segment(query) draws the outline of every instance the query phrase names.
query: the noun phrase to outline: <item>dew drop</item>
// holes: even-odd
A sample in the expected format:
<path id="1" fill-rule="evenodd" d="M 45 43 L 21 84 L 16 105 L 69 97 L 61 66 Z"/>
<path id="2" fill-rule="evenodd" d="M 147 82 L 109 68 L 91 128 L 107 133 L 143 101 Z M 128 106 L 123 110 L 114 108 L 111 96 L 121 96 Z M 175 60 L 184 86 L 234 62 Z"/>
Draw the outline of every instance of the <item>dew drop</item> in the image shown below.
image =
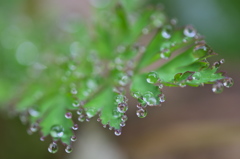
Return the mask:
<path id="1" fill-rule="evenodd" d="M 53 138 L 59 138 L 63 136 L 64 132 L 64 128 L 62 126 L 58 125 L 55 125 L 51 127 L 51 129 L 50 133 Z"/>
<path id="2" fill-rule="evenodd" d="M 45 136 L 41 136 L 40 139 L 40 141 L 45 141 Z"/>
<path id="3" fill-rule="evenodd" d="M 28 111 L 30 115 L 34 117 L 38 117 L 39 116 L 39 112 L 35 109 L 34 108 L 30 108 Z"/>
<path id="4" fill-rule="evenodd" d="M 128 84 L 129 80 L 130 80 L 128 76 L 124 75 L 124 77 L 123 75 L 119 81 L 119 84 L 122 86 L 126 86 Z"/>
<path id="5" fill-rule="evenodd" d="M 140 108 L 142 109 L 139 109 L 136 111 L 136 115 L 140 118 L 145 118 L 147 116 L 147 112 L 146 108 Z"/>
<path id="6" fill-rule="evenodd" d="M 169 49 L 165 49 L 161 51 L 160 56 L 162 59 L 169 59 L 169 58 L 171 55 L 171 53 Z"/>
<path id="7" fill-rule="evenodd" d="M 125 103 L 119 103 L 117 107 L 117 111 L 121 113 L 125 113 L 128 109 L 128 105 Z"/>
<path id="8" fill-rule="evenodd" d="M 161 33 L 163 38 L 168 39 L 172 38 L 171 37 L 171 35 L 172 27 L 169 25 L 168 25 L 164 27 Z"/>
<path id="9" fill-rule="evenodd" d="M 72 88 L 71 90 L 71 94 L 75 95 L 79 92 L 75 89 L 77 88 Z"/>
<path id="10" fill-rule="evenodd" d="M 159 100 L 161 103 L 165 102 L 166 98 L 164 94 L 160 94 L 159 96 Z"/>
<path id="11" fill-rule="evenodd" d="M 225 78 L 223 81 L 223 85 L 228 88 L 232 87 L 234 83 L 233 79 L 229 77 Z"/>
<path id="12" fill-rule="evenodd" d="M 146 79 L 148 83 L 154 84 L 157 83 L 157 82 L 159 78 L 157 73 L 152 71 L 153 72 L 148 73 L 147 78 L 148 79 Z"/>
<path id="13" fill-rule="evenodd" d="M 34 123 L 29 127 L 31 128 L 29 128 L 31 132 L 36 132 L 38 130 L 39 126 L 39 124 L 38 123 Z"/>
<path id="14" fill-rule="evenodd" d="M 78 124 L 74 124 L 72 127 L 73 130 L 78 130 Z"/>
<path id="15" fill-rule="evenodd" d="M 142 96 L 140 92 L 134 92 L 133 95 L 133 97 L 139 99 L 137 98 L 141 98 L 141 96 Z"/>
<path id="16" fill-rule="evenodd" d="M 67 145 L 66 149 L 65 147 L 65 152 L 67 153 L 71 153 L 72 151 L 72 146 L 71 145 Z"/>
<path id="17" fill-rule="evenodd" d="M 122 121 L 125 122 L 129 119 L 128 118 L 127 115 L 123 115 L 121 118 Z"/>
<path id="18" fill-rule="evenodd" d="M 121 129 L 116 129 L 114 132 L 114 133 L 116 136 L 120 136 L 121 134 Z"/>
<path id="19" fill-rule="evenodd" d="M 114 128 L 110 126 L 109 125 L 109 130 L 112 130 Z"/>
<path id="20" fill-rule="evenodd" d="M 151 92 L 146 92 L 143 96 L 143 100 L 150 106 L 156 105 L 157 103 L 157 102 L 156 98 L 155 98 L 153 93 Z"/>
<path id="21" fill-rule="evenodd" d="M 219 68 L 221 64 L 218 60 L 217 62 L 214 62 L 213 65 L 214 68 Z"/>
<path id="22" fill-rule="evenodd" d="M 72 103 L 73 107 L 79 107 L 80 105 L 79 101 L 75 100 L 77 101 L 75 101 Z"/>
<path id="23" fill-rule="evenodd" d="M 98 117 L 97 122 L 101 122 L 101 119 L 99 118 Z"/>
<path id="24" fill-rule="evenodd" d="M 84 115 L 80 115 L 78 118 L 78 121 L 83 122 L 85 121 L 86 117 Z"/>
<path id="25" fill-rule="evenodd" d="M 77 112 L 78 115 L 82 115 L 83 113 L 83 109 L 78 109 Z"/>
<path id="26" fill-rule="evenodd" d="M 221 93 L 222 92 L 224 88 L 222 83 L 220 82 L 218 82 L 214 84 L 213 83 L 212 90 L 214 93 Z"/>
<path id="27" fill-rule="evenodd" d="M 71 138 L 71 141 L 74 142 L 78 139 L 77 138 L 74 134 Z"/>
<path id="28" fill-rule="evenodd" d="M 222 58 L 219 62 L 221 63 L 219 64 L 224 64 L 225 60 L 223 59 Z"/>
<path id="29" fill-rule="evenodd" d="M 72 113 L 71 112 L 67 112 L 65 115 L 65 118 L 70 119 L 72 118 Z"/>
<path id="30" fill-rule="evenodd" d="M 186 26 L 183 32 L 185 36 L 190 37 L 191 37 L 191 38 L 196 36 L 197 32 L 193 27 L 194 26 L 187 25 L 189 26 Z"/>
<path id="31" fill-rule="evenodd" d="M 126 96 L 122 95 L 118 95 L 117 97 L 116 95 L 116 100 L 115 100 L 117 104 L 122 103 L 127 101 L 127 100 Z"/>
<path id="32" fill-rule="evenodd" d="M 125 122 L 121 122 L 120 125 L 121 127 L 125 127 L 126 125 L 126 123 Z"/>
<path id="33" fill-rule="evenodd" d="M 54 142 L 50 144 L 48 148 L 48 151 L 51 153 L 56 153 L 58 151 L 58 147 L 56 143 Z"/>

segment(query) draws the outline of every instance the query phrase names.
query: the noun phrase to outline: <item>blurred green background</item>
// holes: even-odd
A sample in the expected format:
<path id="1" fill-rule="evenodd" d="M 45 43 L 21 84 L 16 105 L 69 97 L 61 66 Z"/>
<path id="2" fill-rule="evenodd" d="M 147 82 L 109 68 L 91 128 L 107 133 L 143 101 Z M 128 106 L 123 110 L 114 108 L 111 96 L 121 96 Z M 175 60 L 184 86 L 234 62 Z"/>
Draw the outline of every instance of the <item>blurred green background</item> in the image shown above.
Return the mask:
<path id="1" fill-rule="evenodd" d="M 123 131 L 123 135 L 119 137 L 115 137 L 112 132 L 101 128 L 100 124 L 96 125 L 96 121 L 80 125 L 79 134 L 79 139 L 74 146 L 74 152 L 69 155 L 64 153 L 63 150 L 54 155 L 48 153 L 47 148 L 50 141 L 40 142 L 40 134 L 28 135 L 26 131 L 27 127 L 21 124 L 18 118 L 10 119 L 6 112 L 1 111 L 0 120 L 0 159 L 27 158 L 43 159 L 52 158 L 79 158 L 88 159 L 99 158 L 160 159 L 226 159 L 240 159 L 240 119 L 239 114 L 240 110 L 239 105 L 240 101 L 239 82 L 240 39 L 240 1 L 234 0 L 190 0 L 150 0 L 145 2 L 155 4 L 160 3 L 164 5 L 165 10 L 171 18 L 177 18 L 179 25 L 191 24 L 196 27 L 201 34 L 205 36 L 207 43 L 220 55 L 213 59 L 215 61 L 225 57 L 226 62 L 220 70 L 227 71 L 229 76 L 233 77 L 235 84 L 233 88 L 225 90 L 222 94 L 218 95 L 213 94 L 209 86 L 198 88 L 176 88 L 166 89 L 167 102 L 160 108 L 152 108 L 149 112 L 148 118 L 142 119 L 138 119 L 135 114 L 135 108 L 131 108 L 128 114 L 130 119 Z M 67 18 L 77 15 L 86 19 L 91 15 L 91 4 L 95 0 L 70 0 L 66 1 L 62 0 L 0 0 L 0 98 L 5 97 L 0 102 L 8 100 L 8 95 L 9 91 L 7 85 L 15 84 L 19 79 L 24 78 L 20 73 L 26 66 L 20 66 L 17 61 L 12 60 L 15 55 L 15 50 L 18 43 L 26 39 L 30 39 L 37 44 L 41 42 L 42 45 L 38 46 L 40 53 L 44 48 L 44 44 L 51 45 L 51 36 L 45 37 L 38 32 L 50 27 L 52 23 L 65 22 Z M 98 0 L 102 3 L 107 3 L 108 0 Z M 12 24 L 16 24 L 22 30 L 19 30 Z M 96 134 L 89 132 L 100 132 Z M 102 140 L 103 137 L 107 142 Z M 24 31 L 26 34 L 22 35 Z"/>

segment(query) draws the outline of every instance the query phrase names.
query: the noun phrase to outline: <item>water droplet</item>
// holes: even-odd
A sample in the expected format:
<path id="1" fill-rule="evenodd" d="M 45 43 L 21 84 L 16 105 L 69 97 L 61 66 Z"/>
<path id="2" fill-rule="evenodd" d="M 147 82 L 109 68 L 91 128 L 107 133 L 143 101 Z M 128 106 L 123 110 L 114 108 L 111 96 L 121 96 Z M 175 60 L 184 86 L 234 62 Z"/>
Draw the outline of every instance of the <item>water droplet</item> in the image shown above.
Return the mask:
<path id="1" fill-rule="evenodd" d="M 172 26 L 168 25 L 164 27 L 161 33 L 163 38 L 168 39 L 172 38 L 171 37 Z"/>
<path id="2" fill-rule="evenodd" d="M 154 84 L 157 83 L 157 82 L 159 78 L 157 73 L 152 71 L 153 72 L 148 73 L 147 78 L 148 79 L 146 79 L 148 83 Z"/>
<path id="3" fill-rule="evenodd" d="M 139 103 L 135 106 L 140 109 L 145 108 L 147 107 L 146 103 L 145 105 L 143 105 Z"/>
<path id="4" fill-rule="evenodd" d="M 222 92 L 224 88 L 222 83 L 220 82 L 218 82 L 214 84 L 213 83 L 212 90 L 214 93 L 221 93 Z"/>
<path id="5" fill-rule="evenodd" d="M 147 116 L 147 112 L 146 108 L 141 108 L 143 109 L 139 109 L 136 111 L 136 115 L 140 118 L 145 118 Z"/>
<path id="6" fill-rule="evenodd" d="M 81 115 L 78 117 L 78 121 L 83 122 L 84 122 L 86 118 L 85 115 Z"/>
<path id="7" fill-rule="evenodd" d="M 134 92 L 133 95 L 133 97 L 139 99 L 137 98 L 141 98 L 141 96 L 142 96 L 140 92 Z"/>
<path id="8" fill-rule="evenodd" d="M 79 107 L 80 105 L 79 101 L 75 100 L 77 101 L 75 101 L 71 104 L 75 107 Z"/>
<path id="9" fill-rule="evenodd" d="M 78 124 L 74 124 L 72 127 L 73 130 L 78 130 Z"/>
<path id="10" fill-rule="evenodd" d="M 219 62 L 221 63 L 219 64 L 222 64 L 226 61 L 223 59 L 222 58 Z"/>
<path id="11" fill-rule="evenodd" d="M 119 81 L 119 84 L 122 86 L 126 86 L 128 84 L 129 80 L 130 80 L 128 76 L 124 75 L 124 77 L 123 75 Z"/>
<path id="12" fill-rule="evenodd" d="M 171 55 L 171 53 L 169 49 L 163 49 L 160 54 L 160 57 L 163 59 L 169 59 L 169 58 Z"/>
<path id="13" fill-rule="evenodd" d="M 110 126 L 109 125 L 109 130 L 112 130 L 114 128 Z"/>
<path id="14" fill-rule="evenodd" d="M 145 94 L 144 92 L 143 99 L 149 106 L 157 105 L 157 101 L 156 98 L 155 98 L 153 93 L 151 92 L 146 92 Z"/>
<path id="15" fill-rule="evenodd" d="M 142 31 L 143 35 L 144 33 L 145 35 L 149 33 L 149 29 L 147 28 L 143 28 Z"/>
<path id="16" fill-rule="evenodd" d="M 71 145 L 67 145 L 66 149 L 65 147 L 65 152 L 67 153 L 71 153 L 72 151 L 72 146 Z"/>
<path id="17" fill-rule="evenodd" d="M 117 47 L 117 52 L 119 53 L 123 53 L 126 49 L 126 47 L 121 45 Z"/>
<path id="18" fill-rule="evenodd" d="M 191 38 L 196 36 L 197 32 L 193 27 L 194 26 L 187 25 L 189 26 L 186 26 L 183 32 L 185 36 L 190 37 L 191 37 Z"/>
<path id="19" fill-rule="evenodd" d="M 65 115 L 65 118 L 70 119 L 72 118 L 72 113 L 71 112 L 67 112 Z"/>
<path id="20" fill-rule="evenodd" d="M 75 95 L 79 92 L 75 89 L 77 88 L 72 88 L 71 90 L 71 94 Z"/>
<path id="21" fill-rule="evenodd" d="M 118 95 L 117 97 L 116 95 L 116 100 L 115 100 L 117 104 L 122 103 L 127 101 L 127 100 L 126 96 L 122 95 Z"/>
<path id="22" fill-rule="evenodd" d="M 64 132 L 64 128 L 60 125 L 55 125 L 51 127 L 51 129 L 50 133 L 53 138 L 59 138 L 63 136 Z"/>
<path id="23" fill-rule="evenodd" d="M 225 78 L 223 81 L 223 85 L 228 88 L 232 87 L 234 83 L 233 79 L 229 77 Z"/>
<path id="24" fill-rule="evenodd" d="M 58 147 L 56 143 L 54 142 L 50 144 L 48 148 L 48 151 L 51 153 L 56 153 L 58 151 Z"/>
<path id="25" fill-rule="evenodd" d="M 97 122 L 101 122 L 101 119 L 99 118 L 98 117 Z"/>
<path id="26" fill-rule="evenodd" d="M 107 124 L 103 124 L 103 128 L 106 128 L 107 126 Z"/>
<path id="27" fill-rule="evenodd" d="M 219 68 L 221 64 L 221 63 L 217 61 L 218 62 L 214 62 L 213 64 L 213 68 Z"/>
<path id="28" fill-rule="evenodd" d="M 186 87 L 186 84 L 185 83 L 181 83 L 178 85 L 182 88 Z"/>
<path id="29" fill-rule="evenodd" d="M 39 126 L 39 124 L 38 123 L 34 123 L 29 127 L 31 128 L 29 128 L 31 132 L 36 132 L 38 130 Z"/>
<path id="30" fill-rule="evenodd" d="M 126 123 L 125 122 L 121 122 L 120 125 L 121 127 L 125 127 L 126 125 Z"/>
<path id="31" fill-rule="evenodd" d="M 170 20 L 170 22 L 172 25 L 176 25 L 178 21 L 176 18 L 174 18 Z"/>
<path id="32" fill-rule="evenodd" d="M 31 107 L 28 111 L 30 115 L 34 117 L 38 117 L 39 115 L 39 111 L 35 110 L 37 109 L 32 108 Z"/>
<path id="33" fill-rule="evenodd" d="M 121 129 L 116 129 L 114 132 L 114 133 L 116 136 L 120 136 L 121 134 Z"/>
<path id="34" fill-rule="evenodd" d="M 121 113 L 125 113 L 128 109 L 128 105 L 125 103 L 119 103 L 117 107 L 117 111 Z"/>
<path id="35" fill-rule="evenodd" d="M 163 83 L 162 85 L 161 83 L 157 85 L 159 89 L 162 89 L 163 87 Z"/>
<path id="36" fill-rule="evenodd" d="M 128 118 L 127 115 L 123 115 L 121 118 L 122 121 L 125 122 L 129 119 Z"/>
<path id="37" fill-rule="evenodd" d="M 82 115 L 83 113 L 83 109 L 78 109 L 77 112 L 78 115 Z"/>
<path id="38" fill-rule="evenodd" d="M 90 118 L 86 117 L 86 122 L 90 122 Z"/>
<path id="39" fill-rule="evenodd" d="M 159 96 L 159 100 L 161 103 L 165 102 L 166 99 L 164 94 L 160 94 Z"/>
<path id="40" fill-rule="evenodd" d="M 71 138 L 71 141 L 74 142 L 78 139 L 77 138 L 74 134 Z"/>
<path id="41" fill-rule="evenodd" d="M 40 139 L 40 141 L 44 141 L 45 140 L 45 136 L 41 136 Z"/>

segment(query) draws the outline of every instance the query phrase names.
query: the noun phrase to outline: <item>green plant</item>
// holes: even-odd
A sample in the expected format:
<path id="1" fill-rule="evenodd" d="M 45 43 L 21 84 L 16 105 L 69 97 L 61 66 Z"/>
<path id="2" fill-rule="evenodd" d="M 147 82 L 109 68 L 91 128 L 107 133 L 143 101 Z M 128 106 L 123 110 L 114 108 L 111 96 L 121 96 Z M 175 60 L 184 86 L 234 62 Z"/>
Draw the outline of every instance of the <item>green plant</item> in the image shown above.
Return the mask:
<path id="1" fill-rule="evenodd" d="M 146 116 L 148 107 L 161 105 L 166 99 L 162 90 L 163 86 L 174 87 L 183 87 L 188 86 L 197 87 L 206 84 L 213 84 L 212 92 L 219 93 L 223 91 L 224 86 L 228 88 L 234 84 L 232 78 L 224 76 L 218 69 L 224 60 L 217 61 L 212 66 L 206 59 L 217 54 L 205 43 L 203 38 L 194 27 L 189 25 L 185 27 L 177 27 L 175 19 L 170 19 L 165 15 L 160 6 L 149 6 L 144 9 L 136 6 L 137 2 L 124 0 L 119 3 L 111 3 L 103 9 L 96 10 L 95 16 L 90 23 L 75 21 L 68 22 L 64 30 L 59 29 L 55 33 L 51 31 L 56 30 L 57 26 L 48 27 L 41 23 L 37 23 L 38 27 L 31 23 L 9 27 L 10 24 L 1 23 L 2 36 L 10 38 L 10 44 L 2 42 L 1 50 L 10 54 L 4 54 L 1 63 L 4 69 L 0 72 L 2 77 L 0 84 L 3 89 L 0 93 L 2 105 L 7 105 L 14 113 L 19 114 L 22 122 L 30 124 L 29 130 L 30 134 L 39 130 L 42 135 L 41 140 L 50 135 L 53 139 L 48 152 L 55 153 L 58 149 L 56 142 L 59 140 L 66 145 L 66 153 L 72 152 L 71 143 L 76 140 L 73 130 L 78 130 L 78 125 L 71 119 L 77 112 L 79 122 L 87 121 L 99 114 L 98 120 L 104 126 L 114 130 L 115 135 L 121 135 L 121 130 L 127 120 L 128 100 L 126 94 L 128 93 L 138 101 L 136 115 L 142 119 Z M 16 50 L 16 61 L 10 57 Z M 27 23 L 29 20 L 23 18 Z M 12 72 L 17 73 L 12 76 Z M 160 60 L 165 62 L 163 65 Z"/>

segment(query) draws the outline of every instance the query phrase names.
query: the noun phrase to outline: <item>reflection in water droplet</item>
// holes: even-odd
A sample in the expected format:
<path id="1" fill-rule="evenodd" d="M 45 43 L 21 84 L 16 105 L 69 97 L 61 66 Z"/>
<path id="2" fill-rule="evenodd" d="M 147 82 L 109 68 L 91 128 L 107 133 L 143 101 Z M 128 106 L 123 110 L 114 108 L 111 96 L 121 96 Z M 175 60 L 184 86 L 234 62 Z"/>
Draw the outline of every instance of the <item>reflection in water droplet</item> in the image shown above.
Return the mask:
<path id="1" fill-rule="evenodd" d="M 172 26 L 168 25 L 164 27 L 161 33 L 163 38 L 168 39 L 172 38 L 171 37 Z"/>
<path id="2" fill-rule="evenodd" d="M 186 26 L 183 32 L 185 36 L 190 37 L 191 37 L 191 38 L 196 36 L 197 32 L 193 27 L 194 26 L 192 26 L 188 25 L 190 26 Z"/>
<path id="3" fill-rule="evenodd" d="M 54 142 L 50 144 L 48 148 L 48 151 L 51 153 L 56 153 L 58 151 L 58 147 L 56 143 Z"/>
<path id="4" fill-rule="evenodd" d="M 72 151 L 72 147 L 73 146 L 69 145 L 65 148 L 65 152 L 67 153 L 71 153 Z"/>
<path id="5" fill-rule="evenodd" d="M 148 83 L 154 84 L 157 83 L 157 82 L 159 78 L 157 73 L 152 71 L 153 72 L 148 73 L 147 78 L 148 79 L 146 79 Z"/>
<path id="6" fill-rule="evenodd" d="M 117 111 L 121 113 L 125 113 L 128 109 L 128 105 L 125 103 L 119 103 L 117 107 Z"/>
<path id="7" fill-rule="evenodd" d="M 234 83 L 233 79 L 229 77 L 225 78 L 223 81 L 223 85 L 228 88 L 232 87 Z"/>
<path id="8" fill-rule="evenodd" d="M 218 82 L 214 84 L 213 83 L 212 90 L 214 93 L 221 93 L 222 92 L 224 88 L 222 83 L 220 82 Z"/>
<path id="9" fill-rule="evenodd" d="M 136 111 L 136 115 L 140 118 L 145 118 L 147 116 L 147 112 L 146 108 L 140 108 L 142 109 L 139 109 Z"/>
<path id="10" fill-rule="evenodd" d="M 63 136 L 64 132 L 64 128 L 60 125 L 55 125 L 51 127 L 51 129 L 50 133 L 53 138 L 59 138 Z"/>
<path id="11" fill-rule="evenodd" d="M 72 118 L 72 113 L 71 112 L 67 112 L 65 115 L 65 118 L 70 119 Z"/>
<path id="12" fill-rule="evenodd" d="M 80 105 L 79 101 L 75 100 L 77 101 L 75 101 L 71 104 L 75 107 L 79 107 Z"/>
<path id="13" fill-rule="evenodd" d="M 116 129 L 114 132 L 114 133 L 116 136 L 120 136 L 121 134 L 121 129 Z"/>
<path id="14" fill-rule="evenodd" d="M 71 141 L 74 142 L 78 139 L 77 138 L 74 134 L 71 138 Z"/>
<path id="15" fill-rule="evenodd" d="M 74 124 L 72 127 L 73 130 L 78 130 L 78 124 Z"/>

